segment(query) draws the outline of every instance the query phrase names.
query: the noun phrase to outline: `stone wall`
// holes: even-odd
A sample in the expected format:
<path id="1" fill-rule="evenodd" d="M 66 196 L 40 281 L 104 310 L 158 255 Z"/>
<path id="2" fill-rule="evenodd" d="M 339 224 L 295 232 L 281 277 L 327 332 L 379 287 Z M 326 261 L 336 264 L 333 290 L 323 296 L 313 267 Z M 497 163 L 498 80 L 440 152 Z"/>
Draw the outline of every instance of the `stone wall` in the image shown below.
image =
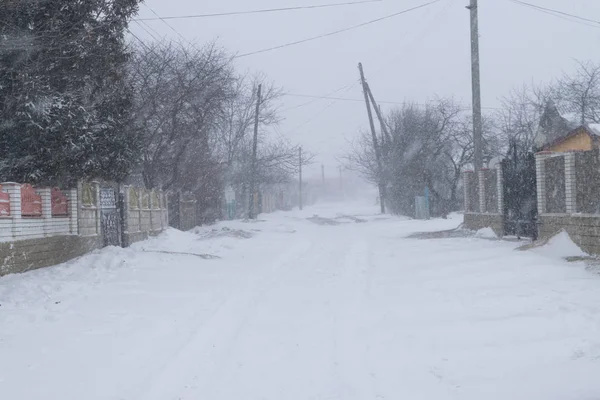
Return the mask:
<path id="1" fill-rule="evenodd" d="M 95 236 L 87 237 L 72 235 L 67 236 L 58 236 L 43 238 L 22 240 L 0 243 L 0 255 L 3 261 L 0 265 L 0 276 L 13 273 L 20 273 L 65 262 L 94 250 L 102 247 L 102 240 L 101 236 Z"/>
<path id="2" fill-rule="evenodd" d="M 499 214 L 471 213 L 464 213 L 464 223 L 467 228 L 471 230 L 477 230 L 488 227 L 492 229 L 496 235 L 500 237 L 504 235 L 504 220 L 503 215 Z"/>
<path id="3" fill-rule="evenodd" d="M 600 215 L 596 216 L 572 215 L 552 215 L 546 214 L 539 217 L 539 234 L 540 238 L 547 238 L 552 236 L 562 230 L 566 231 L 574 242 L 586 252 L 592 254 L 600 254 Z"/>

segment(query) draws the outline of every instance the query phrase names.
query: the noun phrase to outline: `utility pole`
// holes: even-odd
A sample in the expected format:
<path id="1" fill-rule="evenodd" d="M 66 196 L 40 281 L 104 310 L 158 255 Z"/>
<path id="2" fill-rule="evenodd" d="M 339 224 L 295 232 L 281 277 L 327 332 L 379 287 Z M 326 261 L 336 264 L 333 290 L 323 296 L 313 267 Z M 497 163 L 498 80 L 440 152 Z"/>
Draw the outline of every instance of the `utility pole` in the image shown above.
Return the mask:
<path id="1" fill-rule="evenodd" d="M 380 199 L 381 213 L 385 214 L 385 186 L 383 178 L 383 167 L 381 157 L 381 153 L 375 129 L 369 98 L 369 89 L 365 79 L 362 63 L 359 63 L 358 67 L 360 74 L 367 111 L 371 131 L 372 135 L 373 145 L 376 157 L 378 178 L 379 195 Z"/>
<path id="2" fill-rule="evenodd" d="M 380 123 L 381 130 L 382 134 L 382 147 L 386 141 L 390 141 L 390 135 L 384 120 L 380 105 L 377 104 L 371 90 L 369 85 L 367 83 L 367 88 L 369 97 L 371 101 L 376 112 L 376 114 Z"/>
<path id="3" fill-rule="evenodd" d="M 300 145 L 299 150 L 299 199 L 298 197 L 299 205 L 299 210 L 303 210 L 302 191 L 302 148 Z"/>
<path id="4" fill-rule="evenodd" d="M 259 118 L 261 99 L 262 93 L 261 95 L 262 85 L 258 84 L 257 95 L 254 130 L 253 145 L 252 160 L 251 181 L 249 198 L 248 211 L 248 219 L 252 219 L 256 218 L 255 207 L 255 197 L 257 181 L 257 146 L 258 138 Z"/>
<path id="5" fill-rule="evenodd" d="M 325 186 L 325 168 L 323 164 L 322 165 L 322 185 L 324 189 Z"/>
<path id="6" fill-rule="evenodd" d="M 483 167 L 483 155 L 482 151 L 483 133 L 481 102 L 480 71 L 479 39 L 478 18 L 478 0 L 470 0 L 470 5 L 465 7 L 470 10 L 471 33 L 471 58 L 472 80 L 473 125 L 474 164 L 475 171 L 480 171 Z"/>

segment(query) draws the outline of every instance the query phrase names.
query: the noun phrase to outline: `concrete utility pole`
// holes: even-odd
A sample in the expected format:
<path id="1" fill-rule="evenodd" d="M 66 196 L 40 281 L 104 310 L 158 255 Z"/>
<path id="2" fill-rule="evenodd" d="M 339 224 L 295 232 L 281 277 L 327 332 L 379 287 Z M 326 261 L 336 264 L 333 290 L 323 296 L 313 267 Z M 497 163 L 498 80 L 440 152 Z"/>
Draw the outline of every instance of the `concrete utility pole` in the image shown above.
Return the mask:
<path id="1" fill-rule="evenodd" d="M 257 149 L 258 135 L 259 121 L 260 105 L 262 100 L 261 95 L 262 85 L 258 84 L 257 95 L 254 130 L 253 145 L 252 161 L 251 180 L 248 209 L 248 219 L 252 219 L 256 218 L 255 205 L 255 199 L 257 180 Z"/>
<path id="2" fill-rule="evenodd" d="M 302 148 L 300 145 L 299 150 L 299 200 L 298 198 L 299 204 L 299 210 L 303 210 L 302 191 Z"/>
<path id="3" fill-rule="evenodd" d="M 483 139 L 482 140 L 483 132 L 481 102 L 480 71 L 479 41 L 478 22 L 478 0 L 470 0 L 470 5 L 465 8 L 470 9 L 471 33 L 471 50 L 472 72 L 472 86 L 473 120 L 473 133 L 474 155 L 474 165 L 475 171 L 479 171 L 483 166 L 483 155 L 482 151 Z"/>
<path id="4" fill-rule="evenodd" d="M 385 212 L 385 186 L 383 178 L 383 167 L 381 157 L 381 153 L 375 129 L 372 112 L 369 99 L 369 89 L 365 79 L 362 63 L 360 62 L 358 66 L 360 74 L 367 111 L 372 136 L 374 151 L 375 151 L 378 173 L 378 182 L 381 212 L 383 215 Z"/>
<path id="5" fill-rule="evenodd" d="M 371 91 L 370 86 L 367 85 L 368 93 L 370 99 L 372 103 L 379 121 L 380 123 L 381 130 L 382 134 L 382 146 L 383 146 L 390 136 L 382 114 L 380 105 L 377 104 Z"/>

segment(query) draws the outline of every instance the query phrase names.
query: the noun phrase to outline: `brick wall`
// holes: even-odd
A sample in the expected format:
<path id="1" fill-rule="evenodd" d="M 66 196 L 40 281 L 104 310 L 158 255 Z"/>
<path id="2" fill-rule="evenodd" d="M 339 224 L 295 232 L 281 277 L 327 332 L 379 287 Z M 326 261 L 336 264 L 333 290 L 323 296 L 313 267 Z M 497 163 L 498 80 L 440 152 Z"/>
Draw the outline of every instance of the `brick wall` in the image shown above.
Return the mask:
<path id="1" fill-rule="evenodd" d="M 538 220 L 539 238 L 545 239 L 565 229 L 574 242 L 585 251 L 591 254 L 600 254 L 600 213 L 598 213 L 600 193 L 600 176 L 598 156 L 597 151 L 585 152 L 551 153 L 544 152 L 536 154 L 536 159 L 538 179 L 538 209 L 540 213 Z"/>
<path id="2" fill-rule="evenodd" d="M 498 236 L 504 236 L 504 219 L 502 214 L 503 206 L 503 196 L 502 171 L 500 165 L 498 168 L 490 169 L 483 169 L 476 174 L 471 171 L 464 172 L 465 200 L 465 210 L 464 225 L 467 229 L 478 230 L 487 227 L 491 227 Z"/>

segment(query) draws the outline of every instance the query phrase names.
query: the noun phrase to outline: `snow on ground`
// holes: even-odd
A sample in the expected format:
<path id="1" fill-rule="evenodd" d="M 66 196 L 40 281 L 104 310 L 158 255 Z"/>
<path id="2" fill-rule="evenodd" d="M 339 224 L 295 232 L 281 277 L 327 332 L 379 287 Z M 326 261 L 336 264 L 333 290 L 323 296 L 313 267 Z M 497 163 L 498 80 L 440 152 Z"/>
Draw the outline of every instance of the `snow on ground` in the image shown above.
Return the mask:
<path id="1" fill-rule="evenodd" d="M 540 247 L 531 250 L 539 254 L 554 258 L 581 257 L 587 256 L 588 255 L 572 241 L 567 232 L 563 230 L 554 236 L 550 238 L 546 244 Z"/>
<path id="2" fill-rule="evenodd" d="M 520 243 L 463 238 L 417 240 L 406 238 L 411 234 L 456 228 L 461 222 L 460 215 L 447 220 L 420 221 L 376 215 L 376 207 L 330 205 L 260 216 L 259 222 L 225 222 L 188 233 L 171 230 L 161 236 L 126 249 L 108 248 L 64 265 L 0 279 L 0 399 L 123 400 L 248 400 L 483 399 L 598 399 L 600 395 L 600 276 L 587 272 L 580 263 L 568 263 L 553 255 L 513 251 Z"/>
<path id="3" fill-rule="evenodd" d="M 497 236 L 490 226 L 479 230 L 475 233 L 475 236 L 479 238 L 493 239 L 497 239 Z"/>

